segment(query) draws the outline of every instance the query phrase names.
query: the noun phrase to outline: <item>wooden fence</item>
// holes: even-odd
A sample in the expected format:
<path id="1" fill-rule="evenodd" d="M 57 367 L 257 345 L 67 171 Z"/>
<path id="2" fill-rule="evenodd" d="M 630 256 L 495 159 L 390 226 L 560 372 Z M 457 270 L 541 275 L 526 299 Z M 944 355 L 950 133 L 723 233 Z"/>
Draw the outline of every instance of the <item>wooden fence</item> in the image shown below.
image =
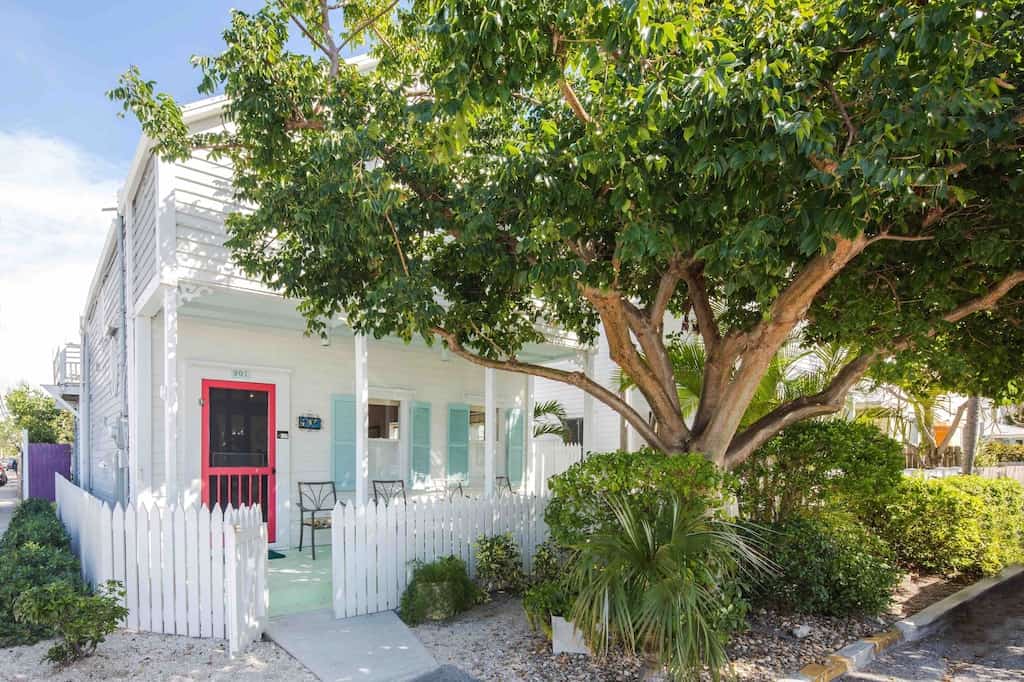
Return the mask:
<path id="1" fill-rule="evenodd" d="M 81 560 L 83 578 L 94 587 L 108 580 L 119 580 L 126 589 L 125 606 L 130 610 L 124 625 L 130 629 L 203 638 L 228 639 L 231 657 L 262 635 L 266 617 L 267 599 L 266 585 L 267 531 L 257 507 L 210 511 L 205 507 L 112 506 L 55 474 L 57 511 L 71 538 L 72 548 Z"/>
<path id="2" fill-rule="evenodd" d="M 471 544 L 480 537 L 511 532 L 522 553 L 525 572 L 531 572 L 535 549 L 547 538 L 548 530 L 543 520 L 548 497 L 511 495 L 499 498 L 412 499 L 407 503 L 396 501 L 389 505 L 337 505 L 332 512 L 332 575 L 334 594 L 333 602 L 336 619 L 395 609 L 409 581 L 415 561 L 428 562 L 451 554 L 466 561 L 471 576 L 475 575 L 475 553 Z"/>
<path id="3" fill-rule="evenodd" d="M 1011 478 L 1024 485 L 1024 465 L 998 465 L 987 467 L 975 467 L 974 474 L 982 477 L 995 479 L 1002 478 Z M 944 478 L 962 474 L 962 467 L 941 467 L 943 468 L 919 469 L 904 469 L 905 476 L 916 476 L 928 479 L 935 478 Z"/>
<path id="4" fill-rule="evenodd" d="M 533 466 L 532 479 L 527 487 L 528 491 L 538 495 L 547 495 L 547 481 L 550 477 L 560 474 L 583 459 L 583 450 L 581 445 L 577 443 L 564 443 L 558 440 L 551 439 L 533 440 Z"/>

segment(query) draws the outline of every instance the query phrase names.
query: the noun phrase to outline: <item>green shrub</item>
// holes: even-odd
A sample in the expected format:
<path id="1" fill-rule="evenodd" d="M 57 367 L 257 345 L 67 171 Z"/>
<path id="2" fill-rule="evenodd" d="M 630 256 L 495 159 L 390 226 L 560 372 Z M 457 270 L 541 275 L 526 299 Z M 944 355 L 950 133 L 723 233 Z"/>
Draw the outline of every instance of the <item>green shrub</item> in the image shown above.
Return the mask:
<path id="1" fill-rule="evenodd" d="M 533 558 L 531 578 L 532 582 L 537 583 L 556 580 L 564 576 L 566 567 L 570 557 L 570 552 L 549 539 L 536 547 Z"/>
<path id="2" fill-rule="evenodd" d="M 1024 462 L 1024 445 L 1003 443 L 996 441 L 985 441 L 981 446 L 978 451 L 975 458 L 974 466 L 993 466 L 1003 462 Z"/>
<path id="3" fill-rule="evenodd" d="M 40 498 L 28 498 L 21 502 L 16 508 L 11 519 L 11 524 L 16 524 L 22 517 L 35 515 L 41 513 L 51 513 L 55 515 L 55 504 L 51 501 Z"/>
<path id="4" fill-rule="evenodd" d="M 468 609 L 481 600 L 484 596 L 476 585 L 469 578 L 465 563 L 455 556 L 449 556 L 428 564 L 418 563 L 415 567 L 411 581 L 402 596 L 400 606 L 400 615 L 403 621 L 412 626 L 428 620 L 443 620 Z"/>
<path id="5" fill-rule="evenodd" d="M 80 566 L 77 558 L 67 549 L 27 542 L 18 547 L 0 551 L 0 646 L 4 647 L 23 644 L 30 644 L 52 634 L 51 629 L 45 625 L 17 622 L 14 617 L 14 609 L 17 598 L 29 589 L 58 581 L 63 581 L 73 585 L 80 585 Z"/>
<path id="6" fill-rule="evenodd" d="M 804 517 L 793 516 L 769 528 L 767 554 L 778 571 L 754 587 L 751 595 L 756 601 L 775 605 L 795 612 L 842 616 L 857 614 L 879 614 L 890 604 L 892 590 L 900 580 L 900 574 L 891 551 L 884 541 L 873 535 L 853 519 L 842 515 L 831 514 Z"/>
<path id="7" fill-rule="evenodd" d="M 641 517 L 648 516 L 673 498 L 702 507 L 719 508 L 723 503 L 723 484 L 727 482 L 724 474 L 699 454 L 667 455 L 650 449 L 632 453 L 619 451 L 592 455 L 547 481 L 552 494 L 545 516 L 553 541 L 567 547 L 578 544 L 590 533 L 617 526 L 617 520 L 606 499 L 615 495 L 629 495 L 633 506 Z"/>
<path id="8" fill-rule="evenodd" d="M 856 510 L 872 499 L 893 489 L 900 481 L 904 464 L 902 446 L 872 425 L 840 420 L 800 422 L 790 426 L 753 453 L 736 471 L 739 481 L 738 494 L 742 516 L 760 523 L 771 523 L 827 505 L 839 505 Z"/>
<path id="9" fill-rule="evenodd" d="M 575 596 L 569 588 L 564 579 L 560 580 L 551 579 L 538 582 L 524 592 L 522 603 L 528 622 L 534 630 L 542 632 L 550 639 L 552 635 L 551 628 L 551 616 L 567 616 Z"/>
<path id="10" fill-rule="evenodd" d="M 19 506 L 0 542 L 0 552 L 17 548 L 28 542 L 69 550 L 70 546 L 70 539 L 63 525 L 57 516 L 52 504 L 44 501 L 46 506 L 29 504 L 41 501 L 31 498 Z"/>
<path id="11" fill-rule="evenodd" d="M 928 480 L 907 478 L 888 496 L 879 502 L 867 520 L 892 547 L 899 561 L 907 567 L 930 573 L 949 575 L 965 574 L 970 575 L 996 573 L 1008 564 L 1024 560 L 1024 489 L 1015 481 L 1004 479 L 984 479 L 974 476 L 957 476 L 949 478 Z"/>
<path id="12" fill-rule="evenodd" d="M 474 543 L 476 563 L 477 582 L 485 592 L 505 591 L 518 592 L 522 589 L 525 581 L 522 568 L 522 560 L 519 549 L 511 533 L 507 533 L 499 535 L 479 537 Z"/>
<path id="13" fill-rule="evenodd" d="M 14 614 L 20 624 L 52 630 L 62 639 L 47 651 L 45 659 L 58 665 L 63 666 L 93 654 L 98 644 L 103 642 L 106 636 L 115 631 L 119 624 L 129 612 L 122 604 L 125 594 L 120 582 L 109 581 L 95 594 L 84 593 L 77 582 L 61 580 L 26 590 L 16 601 Z"/>
<path id="14" fill-rule="evenodd" d="M 745 540 L 734 525 L 710 513 L 712 509 L 673 497 L 651 503 L 640 497 L 618 493 L 606 497 L 615 525 L 602 525 L 577 547 L 568 583 L 577 595 L 570 610 L 570 620 L 578 627 L 595 653 L 604 653 L 611 642 L 618 642 L 629 652 L 650 652 L 678 678 L 695 679 L 707 668 L 715 677 L 727 662 L 725 647 L 730 629 L 743 622 L 746 609 L 738 585 L 741 569 L 763 566 L 763 559 Z"/>

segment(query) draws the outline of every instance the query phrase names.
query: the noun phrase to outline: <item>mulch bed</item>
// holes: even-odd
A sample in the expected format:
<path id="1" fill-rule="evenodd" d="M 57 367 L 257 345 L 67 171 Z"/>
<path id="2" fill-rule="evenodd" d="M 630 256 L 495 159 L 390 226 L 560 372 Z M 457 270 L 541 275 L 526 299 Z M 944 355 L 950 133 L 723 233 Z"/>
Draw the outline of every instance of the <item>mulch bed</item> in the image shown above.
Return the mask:
<path id="1" fill-rule="evenodd" d="M 600 660 L 585 656 L 553 655 L 547 638 L 530 630 L 518 598 L 500 595 L 491 602 L 443 623 L 427 623 L 413 629 L 440 664 L 454 665 L 477 679 L 509 681 L 517 680 L 640 680 L 644 672 L 643 660 L 617 654 Z M 894 622 L 910 615 L 962 588 L 965 583 L 932 576 L 910 575 L 897 587 L 890 612 L 878 617 L 856 617 L 840 618 L 786 614 L 760 608 L 749 615 L 747 630 L 734 636 L 728 647 L 735 679 L 747 681 L 772 680 L 780 674 L 797 670 L 810 663 L 821 660 L 838 649 L 858 639 L 889 628 Z M 801 639 L 792 633 L 799 626 L 807 626 L 811 631 Z"/>

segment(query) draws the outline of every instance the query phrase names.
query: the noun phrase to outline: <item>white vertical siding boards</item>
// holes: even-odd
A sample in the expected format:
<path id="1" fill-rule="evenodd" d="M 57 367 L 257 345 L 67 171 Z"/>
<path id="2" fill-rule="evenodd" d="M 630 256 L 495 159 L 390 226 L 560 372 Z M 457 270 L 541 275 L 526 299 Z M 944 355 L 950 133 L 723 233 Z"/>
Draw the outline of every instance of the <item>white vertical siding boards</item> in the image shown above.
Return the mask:
<path id="1" fill-rule="evenodd" d="M 155 166 L 157 162 L 155 157 L 150 157 L 147 161 L 142 175 L 132 200 L 130 239 L 132 259 L 132 274 L 130 284 L 131 301 L 136 302 L 155 276 L 157 259 L 156 249 L 157 195 Z"/>
<path id="2" fill-rule="evenodd" d="M 133 629 L 199 637 L 229 639 L 229 652 L 234 655 L 263 634 L 267 604 L 266 580 L 267 534 L 259 508 L 242 508 L 225 515 L 218 509 L 145 506 L 129 504 L 125 507 L 108 505 L 56 474 L 57 511 L 79 553 L 84 577 L 93 587 L 109 580 L 119 580 L 126 589 L 125 604 L 129 611 L 124 626 Z M 225 552 L 225 542 L 231 542 L 231 550 Z"/>
<path id="3" fill-rule="evenodd" d="M 479 536 L 511 532 L 521 550 L 525 570 L 530 569 L 536 547 L 548 537 L 543 515 L 548 501 L 547 497 L 513 495 L 500 498 L 414 498 L 407 503 L 396 500 L 388 506 L 371 503 L 363 506 L 338 504 L 332 512 L 332 568 L 334 613 L 337 619 L 396 608 L 411 576 L 413 562 L 429 562 L 453 554 L 466 561 L 471 576 L 476 574 L 476 557 L 471 545 Z"/>

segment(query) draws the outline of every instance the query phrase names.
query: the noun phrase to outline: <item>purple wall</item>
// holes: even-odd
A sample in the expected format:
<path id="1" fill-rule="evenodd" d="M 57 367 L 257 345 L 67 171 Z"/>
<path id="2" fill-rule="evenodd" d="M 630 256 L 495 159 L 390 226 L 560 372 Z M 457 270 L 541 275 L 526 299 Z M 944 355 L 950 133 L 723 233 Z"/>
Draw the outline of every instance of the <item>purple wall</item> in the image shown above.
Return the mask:
<path id="1" fill-rule="evenodd" d="M 70 480 L 71 462 L 71 446 L 67 444 L 47 444 L 31 443 L 28 448 L 28 496 L 55 501 L 54 475 L 55 471 Z"/>

